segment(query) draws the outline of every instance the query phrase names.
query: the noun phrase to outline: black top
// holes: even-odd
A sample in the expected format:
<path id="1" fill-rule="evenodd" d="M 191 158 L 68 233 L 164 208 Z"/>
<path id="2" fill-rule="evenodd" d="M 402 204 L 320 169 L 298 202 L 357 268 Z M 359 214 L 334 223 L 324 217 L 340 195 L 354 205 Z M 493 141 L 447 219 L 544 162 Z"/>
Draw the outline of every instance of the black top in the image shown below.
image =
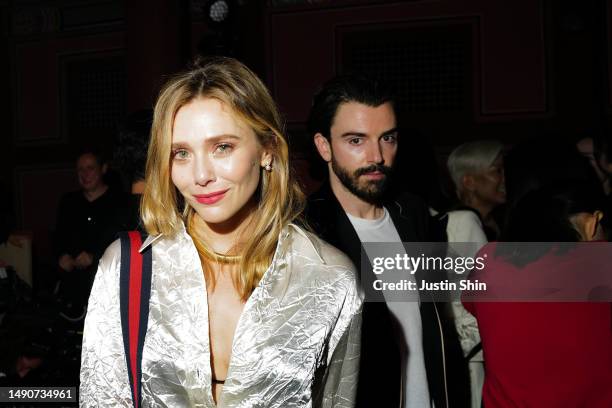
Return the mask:
<path id="1" fill-rule="evenodd" d="M 56 248 L 58 256 L 68 254 L 74 257 L 83 251 L 93 254 L 95 262 L 99 258 L 107 246 L 114 240 L 116 231 L 112 234 L 107 233 L 109 226 L 118 224 L 117 220 L 124 205 L 126 198 L 124 193 L 109 188 L 106 192 L 95 200 L 90 202 L 85 197 L 82 191 L 78 191 L 65 194 L 60 201 L 56 231 Z"/>
<path id="2" fill-rule="evenodd" d="M 393 326 L 392 316 L 385 302 L 369 302 L 367 298 L 363 308 L 361 361 L 357 400 L 357 407 L 400 407 L 401 381 L 400 352 Z M 423 346 L 430 394 L 437 408 L 447 407 L 445 389 L 447 387 L 459 388 L 458 392 L 466 395 L 458 395 L 453 390 L 448 389 L 450 405 L 460 407 L 469 405 L 469 384 L 449 372 L 448 364 L 444 365 L 443 354 L 449 354 L 442 344 L 450 341 L 449 337 L 453 337 L 451 355 L 462 360 L 461 350 L 454 329 L 445 312 L 446 305 L 430 302 L 422 302 L 420 307 L 423 335 Z M 347 254 L 356 266 L 360 268 L 362 248 L 360 239 L 342 207 L 327 182 L 321 189 L 309 198 L 306 214 L 308 224 L 325 240 Z M 402 241 L 407 242 L 436 241 L 440 236 L 439 230 L 430 216 L 426 205 L 417 197 L 407 192 L 394 199 L 390 199 L 383 203 L 389 214 Z M 370 272 L 363 273 L 359 278 L 362 285 L 369 284 L 361 281 L 361 277 L 368 281 L 376 279 L 371 268 L 367 268 Z M 467 365 L 460 375 L 468 381 Z M 445 335 L 441 337 L 441 329 Z M 448 363 L 450 356 L 446 355 Z M 445 387 L 445 373 L 447 379 Z M 450 335 L 446 336 L 448 330 Z"/>

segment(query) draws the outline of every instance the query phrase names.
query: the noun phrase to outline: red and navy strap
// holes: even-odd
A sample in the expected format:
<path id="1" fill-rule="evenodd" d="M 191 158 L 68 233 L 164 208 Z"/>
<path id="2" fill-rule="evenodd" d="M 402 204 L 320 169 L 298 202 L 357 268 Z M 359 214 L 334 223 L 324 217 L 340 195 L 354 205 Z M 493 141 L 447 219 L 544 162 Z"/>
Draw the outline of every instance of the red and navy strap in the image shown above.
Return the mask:
<path id="1" fill-rule="evenodd" d="M 147 328 L 151 287 L 152 263 L 152 252 L 150 247 L 140 253 L 139 249 L 142 244 L 141 232 L 135 231 L 120 233 L 121 246 L 120 293 L 120 301 L 121 319 L 124 347 L 134 408 L 140 408 L 141 402 L 141 370 L 142 354 Z"/>

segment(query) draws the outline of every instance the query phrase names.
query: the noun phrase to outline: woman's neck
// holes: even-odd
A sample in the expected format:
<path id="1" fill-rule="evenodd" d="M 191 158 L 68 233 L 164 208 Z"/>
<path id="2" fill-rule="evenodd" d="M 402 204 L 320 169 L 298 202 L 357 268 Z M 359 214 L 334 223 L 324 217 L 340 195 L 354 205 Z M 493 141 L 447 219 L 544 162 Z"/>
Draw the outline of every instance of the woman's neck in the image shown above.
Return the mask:
<path id="1" fill-rule="evenodd" d="M 207 222 L 195 212 L 194 217 L 193 233 L 197 235 L 199 239 L 205 242 L 210 249 L 220 254 L 227 254 L 233 252 L 242 243 L 242 237 L 248 235 L 248 231 L 255 207 L 250 203 L 246 205 L 237 213 L 229 219 L 220 223 L 211 223 Z"/>

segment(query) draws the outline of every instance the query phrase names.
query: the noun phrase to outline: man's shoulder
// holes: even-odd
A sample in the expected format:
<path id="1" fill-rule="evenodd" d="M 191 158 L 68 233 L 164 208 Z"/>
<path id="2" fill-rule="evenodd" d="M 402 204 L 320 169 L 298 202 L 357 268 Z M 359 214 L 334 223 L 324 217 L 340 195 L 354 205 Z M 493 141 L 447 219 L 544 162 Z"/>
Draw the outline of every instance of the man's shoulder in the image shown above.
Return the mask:
<path id="1" fill-rule="evenodd" d="M 324 207 L 333 205 L 337 201 L 331 189 L 328 184 L 324 184 L 320 189 L 314 192 L 309 196 L 307 201 L 308 207 Z"/>
<path id="2" fill-rule="evenodd" d="M 337 223 L 338 214 L 341 209 L 340 205 L 329 187 L 325 185 L 322 188 L 310 195 L 304 212 L 305 218 L 310 227 L 316 231 L 321 236 L 326 238 L 332 225 Z"/>
<path id="3" fill-rule="evenodd" d="M 424 200 L 420 197 L 412 193 L 408 192 L 401 192 L 391 197 L 386 201 L 385 206 L 395 206 L 404 211 L 416 211 L 420 213 L 427 211 L 427 205 Z"/>
<path id="4" fill-rule="evenodd" d="M 396 228 L 404 241 L 443 241 L 446 239 L 441 232 L 441 227 L 433 222 L 427 205 L 423 199 L 416 195 L 408 192 L 402 192 L 394 197 L 385 201 L 385 207 L 389 212 Z"/>
<path id="5" fill-rule="evenodd" d="M 68 215 L 72 215 L 76 211 L 83 207 L 86 201 L 81 190 L 67 192 L 61 195 L 59 202 L 59 210 L 64 212 Z"/>
<path id="6" fill-rule="evenodd" d="M 82 190 L 72 190 L 74 191 L 65 192 L 61 197 L 61 201 L 72 201 L 84 199 L 83 195 Z"/>
<path id="7" fill-rule="evenodd" d="M 123 204 L 127 203 L 130 195 L 121 189 L 113 186 L 109 186 L 107 190 L 100 196 L 101 202 L 108 202 L 116 204 Z"/>
<path id="8" fill-rule="evenodd" d="M 423 221 L 427 223 L 430 217 L 428 207 L 424 200 L 415 194 L 407 192 L 403 192 L 385 200 L 384 205 L 391 214 L 394 219 L 399 215 L 399 216 L 417 221 Z"/>

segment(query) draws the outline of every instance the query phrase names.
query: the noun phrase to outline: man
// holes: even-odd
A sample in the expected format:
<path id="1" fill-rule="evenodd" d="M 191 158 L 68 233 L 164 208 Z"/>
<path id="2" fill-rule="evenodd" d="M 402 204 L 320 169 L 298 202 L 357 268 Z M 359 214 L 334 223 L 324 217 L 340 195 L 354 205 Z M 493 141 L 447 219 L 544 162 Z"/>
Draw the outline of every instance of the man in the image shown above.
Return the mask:
<path id="1" fill-rule="evenodd" d="M 358 268 L 361 264 L 361 242 L 411 242 L 432 240 L 433 228 L 426 206 L 414 196 L 405 195 L 398 199 L 388 198 L 389 183 L 398 149 L 399 135 L 393 100 L 389 91 L 382 83 L 364 76 L 348 75 L 334 78 L 323 86 L 322 90 L 315 96 L 309 119 L 309 128 L 318 152 L 327 165 L 329 172 L 328 182 L 310 198 L 307 214 L 310 225 L 327 241 L 347 253 Z M 358 393 L 358 407 L 448 407 L 450 399 L 456 407 L 464 403 L 451 399 L 447 382 L 441 308 L 433 302 L 390 302 L 380 301 L 364 303 L 363 318 L 361 363 Z M 362 280 L 370 281 L 371 268 L 362 272 Z"/>
<path id="2" fill-rule="evenodd" d="M 80 155 L 77 160 L 77 173 L 80 190 L 65 194 L 60 201 L 56 230 L 56 242 L 61 284 L 60 289 L 66 303 L 64 312 L 68 318 L 80 319 L 84 314 L 84 306 L 87 300 L 97 265 L 97 260 L 112 239 L 105 234 L 105 230 L 109 224 L 115 224 L 116 210 L 123 200 L 122 194 L 114 191 L 104 182 L 104 175 L 107 170 L 107 166 L 98 154 L 89 151 Z"/>

